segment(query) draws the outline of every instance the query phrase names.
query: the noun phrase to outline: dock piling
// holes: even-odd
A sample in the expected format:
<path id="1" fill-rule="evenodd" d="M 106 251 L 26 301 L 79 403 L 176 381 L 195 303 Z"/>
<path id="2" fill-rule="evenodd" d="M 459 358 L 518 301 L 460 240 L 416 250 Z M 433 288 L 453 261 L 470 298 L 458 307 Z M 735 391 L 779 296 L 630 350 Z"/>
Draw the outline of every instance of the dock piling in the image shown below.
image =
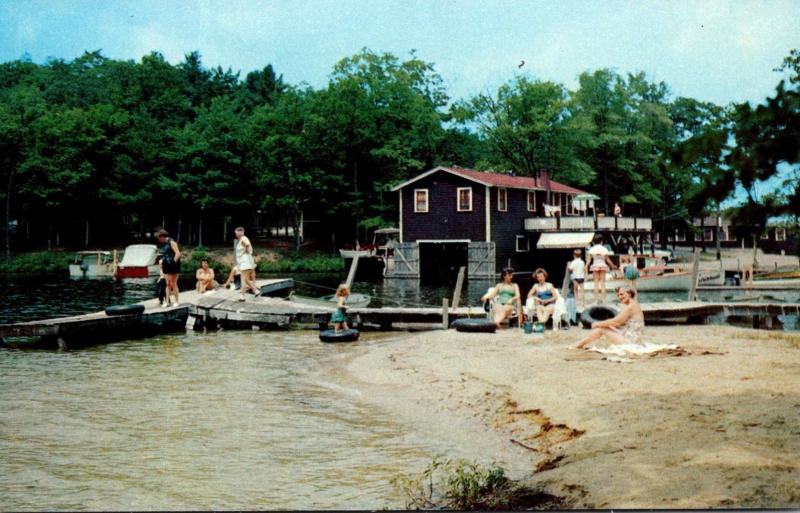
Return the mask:
<path id="1" fill-rule="evenodd" d="M 449 302 L 447 298 L 443 298 L 442 303 L 442 324 L 444 329 L 449 329 Z"/>
<path id="2" fill-rule="evenodd" d="M 458 308 L 460 301 L 466 267 L 462 265 L 459 270 L 453 297 L 452 304 L 453 309 Z"/>

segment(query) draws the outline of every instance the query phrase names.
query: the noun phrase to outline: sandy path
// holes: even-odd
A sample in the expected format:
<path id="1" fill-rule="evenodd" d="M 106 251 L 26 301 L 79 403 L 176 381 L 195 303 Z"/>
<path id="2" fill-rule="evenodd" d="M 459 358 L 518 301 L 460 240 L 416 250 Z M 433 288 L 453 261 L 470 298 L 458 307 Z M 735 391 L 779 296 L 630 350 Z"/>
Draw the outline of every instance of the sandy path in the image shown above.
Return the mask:
<path id="1" fill-rule="evenodd" d="M 603 360 L 601 355 L 564 349 L 580 334 L 576 329 L 536 336 L 514 329 L 495 334 L 462 334 L 451 330 L 414 334 L 363 344 L 348 359 L 347 372 L 367 400 L 396 411 L 398 416 L 450 445 L 447 457 L 465 457 L 485 464 L 495 460 L 515 476 L 544 487 L 548 492 L 569 497 L 572 507 L 627 508 L 800 507 L 800 334 L 771 333 L 730 327 L 646 327 L 646 338 L 653 343 L 677 343 L 686 351 L 619 364 Z"/>

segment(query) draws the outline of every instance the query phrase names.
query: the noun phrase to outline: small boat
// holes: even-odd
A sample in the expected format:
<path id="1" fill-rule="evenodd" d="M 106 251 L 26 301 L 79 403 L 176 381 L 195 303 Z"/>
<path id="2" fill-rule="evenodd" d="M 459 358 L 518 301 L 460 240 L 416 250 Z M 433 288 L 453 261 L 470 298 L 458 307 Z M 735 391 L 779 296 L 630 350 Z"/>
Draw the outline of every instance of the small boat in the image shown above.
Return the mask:
<path id="1" fill-rule="evenodd" d="M 122 260 L 117 267 L 115 276 L 118 278 L 136 278 L 152 276 L 158 276 L 160 271 L 160 266 L 155 262 L 158 255 L 158 249 L 155 245 L 149 244 L 136 244 L 128 246 L 125 250 Z"/>
<path id="2" fill-rule="evenodd" d="M 336 308 L 338 300 L 335 295 L 329 295 L 318 298 L 300 296 L 292 292 L 289 296 L 288 300 L 307 305 L 328 308 Z M 345 306 L 349 308 L 362 308 L 368 306 L 371 300 L 370 296 L 365 294 L 353 293 L 348 296 L 345 301 Z"/>
<path id="3" fill-rule="evenodd" d="M 636 289 L 641 292 L 644 291 L 689 291 L 691 287 L 692 274 L 688 272 L 677 272 L 658 275 L 642 275 L 636 281 Z M 612 290 L 629 284 L 628 280 L 622 278 L 612 277 L 610 273 L 606 273 L 606 290 Z M 584 282 L 584 290 L 589 291 L 594 291 L 594 284 L 593 280 L 589 279 Z"/>
<path id="4" fill-rule="evenodd" d="M 79 278 L 113 277 L 115 264 L 112 254 L 112 252 L 103 250 L 96 250 L 94 251 L 83 251 L 77 252 L 74 263 L 69 265 L 70 278 Z"/>

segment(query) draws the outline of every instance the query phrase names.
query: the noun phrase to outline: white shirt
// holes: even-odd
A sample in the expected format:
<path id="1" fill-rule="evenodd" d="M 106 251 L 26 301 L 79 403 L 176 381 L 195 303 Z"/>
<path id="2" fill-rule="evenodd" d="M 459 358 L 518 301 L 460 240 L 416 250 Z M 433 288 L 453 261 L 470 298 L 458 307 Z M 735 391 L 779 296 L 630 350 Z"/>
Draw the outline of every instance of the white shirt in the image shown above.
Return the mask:
<path id="1" fill-rule="evenodd" d="M 569 267 L 571 274 L 572 279 L 584 279 L 585 277 L 584 271 L 585 267 L 585 262 L 581 258 L 577 258 L 570 262 Z"/>
<path id="2" fill-rule="evenodd" d="M 250 270 L 256 268 L 252 254 L 252 247 L 248 239 L 243 235 L 237 242 L 235 253 L 236 261 L 237 265 L 241 271 Z"/>

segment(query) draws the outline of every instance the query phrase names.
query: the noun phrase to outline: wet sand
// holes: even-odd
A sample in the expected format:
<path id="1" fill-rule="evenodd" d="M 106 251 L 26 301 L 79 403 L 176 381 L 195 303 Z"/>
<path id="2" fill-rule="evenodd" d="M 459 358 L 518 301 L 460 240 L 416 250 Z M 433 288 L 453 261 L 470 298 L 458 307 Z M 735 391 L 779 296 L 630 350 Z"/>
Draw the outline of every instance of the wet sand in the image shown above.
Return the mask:
<path id="1" fill-rule="evenodd" d="M 586 332 L 576 329 L 528 336 L 516 328 L 493 334 L 464 334 L 451 330 L 409 334 L 360 345 L 345 358 L 347 379 L 363 391 L 363 397 L 451 446 L 446 457 L 463 457 L 484 464 L 495 462 L 506 468 L 512 476 L 566 498 L 573 508 L 712 508 L 716 507 L 793 508 L 800 506 L 800 335 L 715 326 L 646 327 L 645 338 L 650 343 L 677 344 L 682 348 L 623 363 L 607 361 L 602 355 L 565 348 Z"/>

